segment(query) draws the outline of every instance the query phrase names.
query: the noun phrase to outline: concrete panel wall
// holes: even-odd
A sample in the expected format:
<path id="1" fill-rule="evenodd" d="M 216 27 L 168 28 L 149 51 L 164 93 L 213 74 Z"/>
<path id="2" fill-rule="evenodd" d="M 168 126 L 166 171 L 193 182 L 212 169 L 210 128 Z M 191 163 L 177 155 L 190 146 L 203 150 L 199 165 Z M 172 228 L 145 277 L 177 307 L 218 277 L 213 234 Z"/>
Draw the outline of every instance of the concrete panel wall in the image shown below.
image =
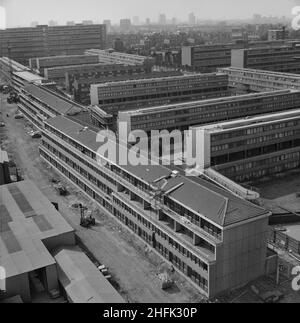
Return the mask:
<path id="1" fill-rule="evenodd" d="M 213 287 L 214 293 L 217 294 L 227 289 L 232 289 L 247 283 L 265 274 L 265 265 L 267 248 L 268 222 L 268 218 L 258 220 L 229 230 L 225 230 L 223 235 L 225 244 L 217 249 L 217 264 L 211 267 L 210 278 L 210 286 Z"/>
<path id="2" fill-rule="evenodd" d="M 184 66 L 188 65 L 186 66 L 192 66 L 192 53 L 191 55 L 192 48 L 190 47 L 182 47 L 182 65 Z"/>
<path id="3" fill-rule="evenodd" d="M 97 86 L 95 85 L 91 85 L 90 90 L 90 95 L 91 105 L 97 105 L 99 103 L 98 90 Z"/>
<path id="4" fill-rule="evenodd" d="M 231 52 L 231 66 L 234 67 L 239 68 L 243 68 L 245 67 L 245 63 L 244 59 L 245 53 L 243 49 L 233 49 Z"/>

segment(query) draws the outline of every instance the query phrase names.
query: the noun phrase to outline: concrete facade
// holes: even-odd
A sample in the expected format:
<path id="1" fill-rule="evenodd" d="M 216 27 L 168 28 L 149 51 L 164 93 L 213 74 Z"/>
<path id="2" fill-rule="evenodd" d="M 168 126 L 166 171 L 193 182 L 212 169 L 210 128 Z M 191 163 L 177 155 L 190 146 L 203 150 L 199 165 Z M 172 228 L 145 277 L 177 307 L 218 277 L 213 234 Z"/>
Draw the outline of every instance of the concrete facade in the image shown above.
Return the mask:
<path id="1" fill-rule="evenodd" d="M 41 74 L 46 77 L 45 70 L 47 69 L 56 67 L 69 66 L 77 65 L 92 64 L 96 64 L 100 61 L 99 60 L 97 55 L 64 55 L 66 56 L 61 56 L 41 57 L 33 58 L 29 60 L 29 65 L 31 69 L 35 69 Z"/>
<path id="2" fill-rule="evenodd" d="M 156 78 L 160 78 L 172 76 L 176 76 L 183 75 L 179 72 L 153 72 L 147 73 L 141 65 L 135 66 L 126 66 L 114 65 L 110 72 L 108 66 L 104 72 L 100 73 L 95 73 L 92 77 L 88 76 L 84 73 L 70 73 L 66 74 L 66 79 L 67 89 L 74 97 L 75 101 L 87 105 L 91 105 L 90 90 L 92 84 L 102 84 L 106 83 L 133 80 L 149 79 Z"/>
<path id="3" fill-rule="evenodd" d="M 266 70 L 278 72 L 296 73 L 300 72 L 299 62 L 295 58 L 300 55 L 300 50 L 299 43 L 295 42 L 296 43 L 287 44 L 279 46 L 276 46 L 261 48 L 233 49 L 231 55 L 231 66 L 238 68 L 245 68 Z"/>
<path id="4" fill-rule="evenodd" d="M 202 73 L 216 72 L 217 68 L 225 67 L 229 67 L 231 64 L 231 57 L 233 49 L 241 49 L 251 47 L 257 48 L 261 47 L 284 44 L 283 40 L 279 41 L 251 42 L 245 42 L 222 44 L 205 45 L 191 46 L 182 46 L 182 60 L 181 62 L 182 66 L 186 66 L 191 68 Z"/>
<path id="5" fill-rule="evenodd" d="M 212 167 L 224 175 L 237 182 L 246 182 L 286 171 L 300 167 L 300 109 L 283 112 L 270 114 L 249 118 L 197 127 L 191 127 L 195 131 L 199 131 L 203 134 L 201 146 L 205 162 L 204 167 Z"/>
<path id="6" fill-rule="evenodd" d="M 287 89 L 300 90 L 300 74 L 285 73 L 262 70 L 230 67 L 228 68 L 221 68 L 217 71 L 227 74 L 229 78 L 229 87 L 239 88 L 245 91 L 256 92 L 275 91 L 283 89 Z"/>
<path id="7" fill-rule="evenodd" d="M 25 86 L 19 94 L 19 99 L 18 108 L 24 115 L 32 123 L 39 128 L 42 128 L 45 120 L 54 117 L 58 115 L 77 115 L 81 113 L 84 109 L 84 107 L 55 92 L 45 87 L 33 84 L 30 84 Z"/>
<path id="8" fill-rule="evenodd" d="M 283 90 L 277 91 L 251 94 L 227 97 L 216 99 L 197 101 L 193 101 L 185 103 L 180 103 L 127 111 L 122 111 L 118 113 L 118 122 L 127 122 L 128 131 L 139 129 L 149 132 L 152 130 L 161 130 L 165 129 L 169 130 L 178 129 L 183 131 L 194 125 L 203 125 L 214 122 L 219 122 L 262 114 L 289 110 L 298 108 L 300 101 L 300 92 L 291 90 Z"/>
<path id="9" fill-rule="evenodd" d="M 8 47 L 10 47 L 10 58 L 15 60 L 23 64 L 28 65 L 30 58 L 47 56 L 66 55 L 73 55 L 84 54 L 84 51 L 91 48 L 96 48 L 101 49 L 105 48 L 106 38 L 106 26 L 100 24 L 96 25 L 83 25 L 79 24 L 72 26 L 54 26 L 40 25 L 36 27 L 14 28 L 8 28 L 4 30 L 0 30 L 0 56 L 8 56 Z"/>
<path id="10" fill-rule="evenodd" d="M 107 50 L 91 49 L 89 49 L 85 51 L 86 56 L 87 55 L 98 55 L 99 59 L 99 63 L 100 62 L 108 64 L 114 64 L 135 65 L 142 65 L 150 71 L 154 64 L 154 60 L 152 57 L 130 54 L 125 53 L 121 52 L 118 52 L 111 49 Z"/>
<path id="11" fill-rule="evenodd" d="M 92 105 L 98 105 L 108 113 L 116 113 L 123 110 L 129 110 L 135 108 L 142 109 L 148 106 L 152 106 L 164 104 L 169 104 L 173 102 L 183 102 L 191 100 L 196 100 L 229 96 L 227 75 L 212 73 L 210 74 L 202 74 L 175 76 L 149 79 L 133 80 L 117 82 L 111 82 L 103 84 L 95 84 L 91 85 L 90 93 Z"/>
<path id="12" fill-rule="evenodd" d="M 96 161 L 97 143 L 93 141 L 97 134 L 89 130 L 79 133 L 80 125 L 61 117 L 46 122 L 40 149 L 41 158 L 50 164 L 54 169 L 72 182 L 103 209 L 122 223 L 154 249 L 168 262 L 174 265 L 176 269 L 197 286 L 201 292 L 210 297 L 263 275 L 266 251 L 266 240 L 268 232 L 268 212 L 234 196 L 207 182 L 196 178 L 192 180 L 180 175 L 170 176 L 171 170 L 161 166 L 120 166 L 108 160 L 101 166 Z M 154 199 L 151 192 L 154 181 L 159 187 L 163 182 L 158 178 L 169 178 L 163 197 Z M 223 209 L 223 220 L 215 216 L 215 207 Z M 237 210 L 235 215 L 230 211 L 231 207 Z"/>

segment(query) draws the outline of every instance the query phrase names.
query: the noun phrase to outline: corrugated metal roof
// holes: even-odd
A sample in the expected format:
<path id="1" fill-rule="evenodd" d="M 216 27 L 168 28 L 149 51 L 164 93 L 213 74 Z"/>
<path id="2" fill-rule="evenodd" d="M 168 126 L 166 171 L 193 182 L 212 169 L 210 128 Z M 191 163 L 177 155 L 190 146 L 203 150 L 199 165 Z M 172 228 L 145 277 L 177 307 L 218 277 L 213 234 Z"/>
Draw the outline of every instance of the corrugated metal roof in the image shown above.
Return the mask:
<path id="1" fill-rule="evenodd" d="M 57 263 L 59 279 L 69 297 L 73 303 L 126 303 L 119 294 L 103 275 L 77 245 L 76 247 L 60 248 L 58 251 L 54 252 L 54 257 Z"/>
<path id="2" fill-rule="evenodd" d="M 74 231 L 67 223 L 48 200 L 30 180 L 29 180 L 1 186 L 0 203 L 0 266 L 5 268 L 7 277 L 13 276 L 28 272 L 54 264 L 56 263 L 42 242 L 45 239 L 57 236 Z"/>
<path id="3" fill-rule="evenodd" d="M 26 218 L 29 217 L 31 217 L 35 215 L 35 213 L 33 209 L 29 203 L 24 195 L 18 187 L 18 186 L 14 184 L 10 184 L 12 185 L 7 186 L 7 188 L 14 200 L 20 209 L 23 213 Z"/>

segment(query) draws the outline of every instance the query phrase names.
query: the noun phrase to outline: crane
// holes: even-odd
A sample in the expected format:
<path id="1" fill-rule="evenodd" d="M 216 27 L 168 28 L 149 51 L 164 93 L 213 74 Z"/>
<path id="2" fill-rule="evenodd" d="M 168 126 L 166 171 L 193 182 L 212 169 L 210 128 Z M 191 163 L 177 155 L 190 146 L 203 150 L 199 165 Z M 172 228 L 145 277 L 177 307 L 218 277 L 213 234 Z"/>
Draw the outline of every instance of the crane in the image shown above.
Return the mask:
<path id="1" fill-rule="evenodd" d="M 179 172 L 175 170 L 171 172 L 171 173 L 156 180 L 151 183 L 149 183 L 149 186 L 154 185 L 161 181 L 163 181 L 163 182 L 162 186 L 159 187 L 155 186 L 154 191 L 151 195 L 152 195 L 151 200 L 155 202 L 153 204 L 155 209 L 157 209 L 157 206 L 160 199 L 168 194 L 169 194 L 182 185 L 183 183 L 174 187 L 167 191 L 165 189 L 168 184 L 169 184 L 169 180 L 178 176 L 179 174 Z"/>

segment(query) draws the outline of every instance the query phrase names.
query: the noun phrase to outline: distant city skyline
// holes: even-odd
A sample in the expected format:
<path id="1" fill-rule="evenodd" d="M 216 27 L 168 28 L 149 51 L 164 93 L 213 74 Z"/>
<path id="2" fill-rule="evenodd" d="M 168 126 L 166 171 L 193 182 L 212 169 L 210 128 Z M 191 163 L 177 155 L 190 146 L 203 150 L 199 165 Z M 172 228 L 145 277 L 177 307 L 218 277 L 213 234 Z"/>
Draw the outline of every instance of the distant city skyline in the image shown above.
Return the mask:
<path id="1" fill-rule="evenodd" d="M 180 21 L 188 21 L 188 15 L 193 12 L 197 19 L 225 20 L 236 19 L 246 19 L 250 18 L 255 14 L 260 14 L 266 16 L 290 16 L 292 8 L 296 5 L 300 5 L 300 1 L 296 0 L 254 0 L 248 2 L 237 0 L 184 0 L 166 0 L 162 1 L 154 0 L 150 2 L 135 0 L 110 0 L 110 2 L 99 0 L 87 0 L 82 2 L 71 0 L 51 0 L 51 2 L 40 0 L 0 0 L 0 6 L 6 7 L 7 13 L 6 21 L 7 27 L 24 26 L 29 26 L 32 22 L 36 21 L 42 24 L 47 24 L 52 20 L 56 21 L 60 24 L 66 24 L 67 21 L 81 22 L 83 20 L 92 20 L 97 23 L 102 23 L 105 19 L 111 20 L 113 24 L 119 23 L 120 19 L 138 17 L 139 22 L 145 22 L 146 18 L 150 18 L 152 22 L 157 22 L 160 14 L 165 14 L 169 22 L 174 16 Z"/>

